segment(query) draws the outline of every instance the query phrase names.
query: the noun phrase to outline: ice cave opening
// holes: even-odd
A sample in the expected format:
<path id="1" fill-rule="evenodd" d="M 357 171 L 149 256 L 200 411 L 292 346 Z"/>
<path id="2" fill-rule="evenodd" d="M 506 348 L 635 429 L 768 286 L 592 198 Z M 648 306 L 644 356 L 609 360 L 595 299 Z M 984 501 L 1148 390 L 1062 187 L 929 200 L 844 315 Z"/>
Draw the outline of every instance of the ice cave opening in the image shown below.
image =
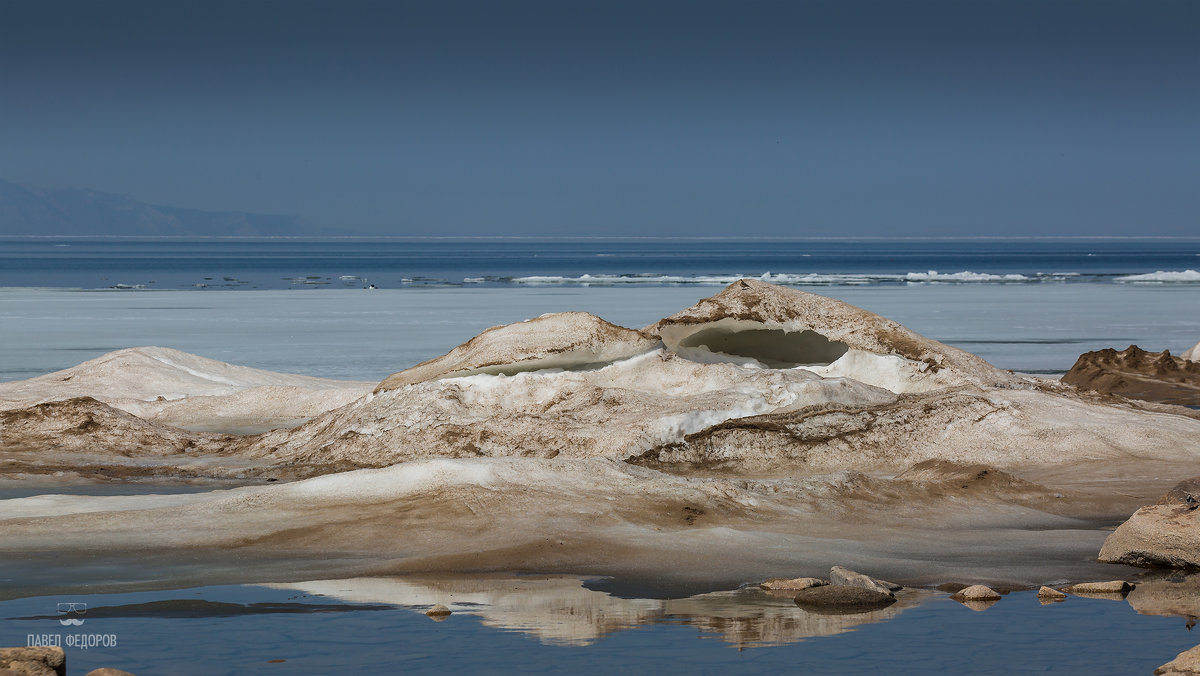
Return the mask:
<path id="1" fill-rule="evenodd" d="M 844 343 L 831 340 L 814 331 L 788 332 L 781 329 L 769 329 L 765 328 L 734 330 L 729 327 L 716 326 L 703 329 L 689 335 L 678 343 L 678 348 L 701 349 L 720 354 L 752 359 L 770 368 L 788 368 L 831 364 L 847 352 L 850 347 Z"/>

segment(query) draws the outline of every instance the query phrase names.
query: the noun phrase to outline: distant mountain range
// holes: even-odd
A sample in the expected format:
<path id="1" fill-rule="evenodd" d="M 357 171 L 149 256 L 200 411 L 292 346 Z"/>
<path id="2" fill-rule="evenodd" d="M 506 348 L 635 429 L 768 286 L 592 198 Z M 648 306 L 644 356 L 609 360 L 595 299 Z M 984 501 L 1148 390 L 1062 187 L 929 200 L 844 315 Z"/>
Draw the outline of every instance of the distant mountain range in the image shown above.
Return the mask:
<path id="1" fill-rule="evenodd" d="M 84 189 L 43 189 L 24 187 L 0 179 L 0 235 L 131 236 L 290 236 L 347 234 L 340 231 L 321 227 L 296 216 L 239 212 L 221 212 L 147 204 L 123 195 Z"/>

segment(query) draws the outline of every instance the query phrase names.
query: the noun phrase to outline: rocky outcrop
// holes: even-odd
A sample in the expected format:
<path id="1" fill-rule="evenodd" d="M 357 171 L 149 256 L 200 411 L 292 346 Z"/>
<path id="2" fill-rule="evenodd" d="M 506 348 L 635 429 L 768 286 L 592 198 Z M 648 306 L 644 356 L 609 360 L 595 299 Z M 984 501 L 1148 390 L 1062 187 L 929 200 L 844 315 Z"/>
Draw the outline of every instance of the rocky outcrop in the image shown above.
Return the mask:
<path id="1" fill-rule="evenodd" d="M 1179 654 L 1174 660 L 1155 669 L 1153 673 L 1157 676 L 1200 676 L 1200 645 Z"/>
<path id="2" fill-rule="evenodd" d="M 1106 539 L 1099 555 L 1099 561 L 1149 567 L 1163 567 L 1193 569 L 1200 569 L 1200 481 L 1200 477 L 1194 477 L 1178 484 L 1155 504 L 1141 508 Z"/>
<path id="3" fill-rule="evenodd" d="M 1174 357 L 1167 351 L 1155 353 L 1145 351 L 1134 344 L 1119 352 L 1111 348 L 1082 354 L 1067 374 L 1062 377 L 1062 382 L 1084 389 L 1142 400 L 1183 405 L 1200 405 L 1200 361 Z"/>
<path id="4" fill-rule="evenodd" d="M 16 647 L 14 648 L 0 648 L 0 672 L 6 671 L 12 673 L 33 676 L 66 676 L 66 660 L 64 650 L 60 647 Z"/>
<path id="5" fill-rule="evenodd" d="M 521 322 L 491 328 L 446 354 L 392 375 L 379 384 L 375 392 L 383 392 L 430 380 L 479 374 L 506 375 L 544 369 L 580 369 L 593 368 L 650 351 L 658 346 L 658 340 L 640 332 L 615 325 L 588 313 L 569 312 L 549 314 Z"/>

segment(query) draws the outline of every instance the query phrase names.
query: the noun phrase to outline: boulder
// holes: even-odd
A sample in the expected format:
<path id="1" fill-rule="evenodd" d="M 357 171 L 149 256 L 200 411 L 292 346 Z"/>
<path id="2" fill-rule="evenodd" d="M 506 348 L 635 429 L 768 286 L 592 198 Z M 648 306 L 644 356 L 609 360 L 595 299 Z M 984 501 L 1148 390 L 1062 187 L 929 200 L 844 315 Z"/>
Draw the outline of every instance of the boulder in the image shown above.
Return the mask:
<path id="1" fill-rule="evenodd" d="M 429 617 L 437 619 L 443 619 L 451 615 L 452 611 L 447 607 L 441 604 L 435 604 L 424 613 Z"/>
<path id="2" fill-rule="evenodd" d="M 976 602 L 983 601 L 995 601 L 1001 598 L 1000 594 L 987 586 L 981 585 L 972 585 L 961 590 L 949 597 L 960 602 L 972 601 Z"/>
<path id="3" fill-rule="evenodd" d="M 776 578 L 765 581 L 759 585 L 761 589 L 772 591 L 782 590 L 785 591 L 798 591 L 814 587 L 829 585 L 828 581 L 812 577 L 801 577 L 799 578 L 788 579 Z"/>
<path id="4" fill-rule="evenodd" d="M 0 669 L 28 676 L 65 676 L 66 672 L 65 660 L 65 653 L 61 647 L 15 647 L 0 649 Z"/>
<path id="5" fill-rule="evenodd" d="M 1037 593 L 1037 598 L 1041 600 L 1058 601 L 1064 600 L 1068 597 L 1065 593 L 1046 586 L 1041 586 Z"/>
<path id="6" fill-rule="evenodd" d="M 1120 563 L 1145 567 L 1200 568 L 1200 477 L 1194 477 L 1178 484 L 1155 504 L 1142 507 L 1106 539 L 1099 553 L 1099 560 L 1103 562 Z"/>
<path id="7" fill-rule="evenodd" d="M 834 566 L 830 572 L 830 584 L 840 586 L 856 587 L 875 591 L 893 596 L 893 590 L 889 585 L 866 575 L 840 566 Z"/>
<path id="8" fill-rule="evenodd" d="M 882 592 L 878 590 L 840 585 L 826 585 L 806 589 L 799 592 L 794 598 L 795 604 L 806 611 L 822 614 L 852 614 L 868 612 L 888 607 L 897 601 L 890 592 Z"/>
<path id="9" fill-rule="evenodd" d="M 1200 645 L 1178 654 L 1175 659 L 1157 668 L 1153 673 L 1157 676 L 1200 676 Z"/>

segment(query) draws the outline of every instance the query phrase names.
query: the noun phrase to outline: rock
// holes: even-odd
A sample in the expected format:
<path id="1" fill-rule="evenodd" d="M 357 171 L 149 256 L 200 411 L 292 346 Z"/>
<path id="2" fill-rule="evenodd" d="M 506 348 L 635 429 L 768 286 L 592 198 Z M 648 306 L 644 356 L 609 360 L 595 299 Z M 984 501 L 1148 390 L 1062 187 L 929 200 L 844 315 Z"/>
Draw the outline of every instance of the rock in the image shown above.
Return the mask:
<path id="1" fill-rule="evenodd" d="M 1065 600 L 1067 596 L 1065 593 L 1046 586 L 1041 586 L 1037 593 L 1037 597 L 1040 599 L 1055 601 Z"/>
<path id="2" fill-rule="evenodd" d="M 1066 591 L 1076 595 L 1084 595 L 1095 594 L 1097 595 L 1126 594 L 1134 588 L 1134 586 L 1124 581 L 1117 580 L 1117 581 L 1082 583 L 1066 587 Z"/>
<path id="3" fill-rule="evenodd" d="M 444 619 L 452 614 L 452 611 L 447 607 L 441 604 L 435 604 L 425 612 L 426 615 L 433 618 L 440 618 Z"/>
<path id="4" fill-rule="evenodd" d="M 1111 348 L 1087 353 L 1080 356 L 1070 371 L 1061 378 L 1062 382 L 1082 388 L 1142 400 L 1185 405 L 1200 405 L 1200 363 L 1192 359 L 1174 357 L 1168 352 L 1147 352 L 1134 344 L 1119 352 Z"/>
<path id="5" fill-rule="evenodd" d="M 1200 645 L 1178 654 L 1175 659 L 1157 668 L 1153 673 L 1157 676 L 1200 676 Z"/>
<path id="6" fill-rule="evenodd" d="M 794 598 L 796 605 L 807 611 L 823 614 L 848 614 L 863 613 L 888 607 L 897 601 L 891 593 L 865 588 L 840 585 L 827 585 L 801 590 Z"/>
<path id="7" fill-rule="evenodd" d="M 135 676 L 132 674 L 125 671 L 113 668 L 104 667 L 96 669 L 87 673 L 86 676 Z"/>
<path id="8" fill-rule="evenodd" d="M 0 649 L 0 670 L 6 670 L 20 674 L 31 676 L 65 676 L 66 672 L 65 660 L 65 653 L 61 647 L 16 647 Z"/>
<path id="9" fill-rule="evenodd" d="M 893 591 L 890 586 L 866 575 L 851 570 L 840 566 L 834 566 L 830 572 L 830 581 L 832 585 L 855 587 L 876 591 L 893 596 Z"/>
<path id="10" fill-rule="evenodd" d="M 1002 597 L 999 593 L 988 587 L 983 585 L 972 585 L 961 590 L 949 597 L 957 601 L 993 601 L 998 600 Z"/>
<path id="11" fill-rule="evenodd" d="M 902 585 L 895 583 L 883 580 L 876 579 L 875 581 L 881 585 L 885 587 L 890 591 L 893 592 L 899 591 L 905 589 Z"/>
<path id="12" fill-rule="evenodd" d="M 1200 477 L 1194 477 L 1178 484 L 1155 504 L 1142 507 L 1106 539 L 1099 553 L 1099 560 L 1103 562 L 1120 563 L 1145 567 L 1200 568 Z"/>
<path id="13" fill-rule="evenodd" d="M 828 581 L 812 577 L 803 577 L 799 578 L 788 579 L 776 578 L 765 581 L 759 585 L 762 589 L 775 591 L 773 590 L 797 591 L 815 587 L 829 585 Z"/>

